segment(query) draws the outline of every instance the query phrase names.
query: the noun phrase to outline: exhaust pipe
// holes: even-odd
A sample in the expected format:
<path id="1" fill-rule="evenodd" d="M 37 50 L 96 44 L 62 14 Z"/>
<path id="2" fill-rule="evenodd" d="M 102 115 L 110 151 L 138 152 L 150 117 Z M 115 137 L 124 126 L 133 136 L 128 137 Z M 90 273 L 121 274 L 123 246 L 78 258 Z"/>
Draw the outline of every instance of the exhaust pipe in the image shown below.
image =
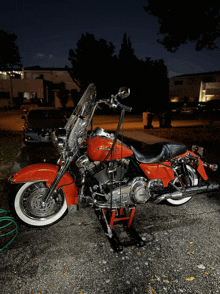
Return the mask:
<path id="1" fill-rule="evenodd" d="M 216 184 L 208 184 L 210 185 L 201 186 L 186 188 L 186 189 L 182 191 L 178 191 L 171 193 L 164 194 L 158 197 L 154 202 L 156 203 L 160 203 L 160 202 L 170 198 L 178 200 L 181 199 L 188 197 L 194 196 L 201 193 L 206 192 L 211 192 L 219 189 L 220 187 L 220 185 Z"/>

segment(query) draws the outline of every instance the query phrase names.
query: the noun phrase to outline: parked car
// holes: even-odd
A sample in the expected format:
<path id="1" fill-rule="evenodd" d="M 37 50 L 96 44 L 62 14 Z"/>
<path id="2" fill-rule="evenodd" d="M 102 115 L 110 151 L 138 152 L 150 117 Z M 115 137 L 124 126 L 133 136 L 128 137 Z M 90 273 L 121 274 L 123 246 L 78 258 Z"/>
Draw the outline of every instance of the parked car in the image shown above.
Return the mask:
<path id="1" fill-rule="evenodd" d="M 20 106 L 20 109 L 24 111 L 25 112 L 27 112 L 29 109 L 38 107 L 38 105 L 36 104 L 24 104 Z"/>
<path id="2" fill-rule="evenodd" d="M 39 107 L 35 108 L 31 108 L 28 112 L 26 116 L 23 116 L 20 118 L 25 119 L 23 129 L 25 133 L 25 142 L 37 143 L 44 142 L 51 142 L 51 134 L 53 131 L 64 127 L 67 121 L 62 113 L 59 109 L 52 107 Z"/>
<path id="3" fill-rule="evenodd" d="M 188 102 L 190 103 L 183 103 L 185 104 L 181 107 L 180 112 L 183 113 L 188 113 L 188 114 L 197 112 L 198 110 L 198 104 L 193 102 Z"/>
<path id="4" fill-rule="evenodd" d="M 220 110 L 220 100 L 219 100 L 215 99 L 217 100 L 212 100 L 205 102 L 200 102 L 198 105 L 200 112 L 214 112 L 212 111 L 216 112 Z"/>

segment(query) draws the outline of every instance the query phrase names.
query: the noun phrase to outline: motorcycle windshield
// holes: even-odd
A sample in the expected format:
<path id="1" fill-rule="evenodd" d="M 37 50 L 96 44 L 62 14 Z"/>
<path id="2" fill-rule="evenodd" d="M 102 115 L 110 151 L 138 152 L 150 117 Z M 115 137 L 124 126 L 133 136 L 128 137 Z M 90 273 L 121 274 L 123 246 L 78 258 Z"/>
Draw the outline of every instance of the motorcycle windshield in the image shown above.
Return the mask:
<path id="1" fill-rule="evenodd" d="M 96 87 L 92 82 L 87 88 L 83 95 L 79 101 L 73 112 L 70 117 L 66 125 L 65 124 L 65 129 L 68 130 L 74 123 L 78 116 L 83 115 L 83 114 L 88 117 L 89 116 L 91 115 L 94 104 L 96 97 Z"/>
<path id="2" fill-rule="evenodd" d="M 74 146 L 78 145 L 78 139 L 82 136 L 84 136 L 86 132 L 87 132 L 90 126 L 93 110 L 95 106 L 96 92 L 96 87 L 94 84 L 90 84 L 84 93 L 74 110 L 67 123 L 64 127 L 69 135 L 68 142 L 68 146 L 69 148 L 73 148 Z"/>

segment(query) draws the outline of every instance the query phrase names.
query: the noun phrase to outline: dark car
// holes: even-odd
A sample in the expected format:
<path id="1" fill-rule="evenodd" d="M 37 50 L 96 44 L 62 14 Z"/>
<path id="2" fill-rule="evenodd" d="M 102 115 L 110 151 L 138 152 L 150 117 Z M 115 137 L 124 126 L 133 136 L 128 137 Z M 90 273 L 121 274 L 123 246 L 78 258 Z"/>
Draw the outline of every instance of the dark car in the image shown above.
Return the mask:
<path id="1" fill-rule="evenodd" d="M 22 118 L 26 120 L 25 121 L 23 128 L 25 133 L 25 142 L 31 142 L 35 143 L 44 142 L 51 142 L 51 134 L 53 131 L 64 127 L 67 121 L 66 119 L 60 110 L 56 108 L 52 107 L 39 107 L 37 108 L 32 108 L 28 111 L 27 116 L 22 116 Z"/>
<path id="2" fill-rule="evenodd" d="M 198 107 L 197 103 L 193 102 L 188 102 L 190 103 L 184 103 L 180 110 L 181 113 L 186 113 L 190 114 L 194 113 L 198 111 Z"/>
<path id="3" fill-rule="evenodd" d="M 38 107 L 38 105 L 36 104 L 24 104 L 20 106 L 20 109 L 24 111 L 26 114 L 29 109 Z"/>
<path id="4" fill-rule="evenodd" d="M 204 102 L 200 102 L 198 105 L 200 112 L 219 112 L 220 110 L 220 100 L 209 100 L 211 101 Z"/>

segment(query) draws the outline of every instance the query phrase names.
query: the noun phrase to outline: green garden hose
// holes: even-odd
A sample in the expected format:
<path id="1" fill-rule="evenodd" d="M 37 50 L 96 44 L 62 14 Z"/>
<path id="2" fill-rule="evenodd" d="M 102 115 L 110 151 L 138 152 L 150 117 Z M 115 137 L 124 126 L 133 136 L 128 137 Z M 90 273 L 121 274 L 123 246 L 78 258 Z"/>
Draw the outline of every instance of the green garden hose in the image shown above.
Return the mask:
<path id="1" fill-rule="evenodd" d="M 0 226 L 0 237 L 4 237 L 14 233 L 13 237 L 8 241 L 8 243 L 1 248 L 0 247 L 0 251 L 4 250 L 9 244 L 11 244 L 16 237 L 18 233 L 18 226 L 14 218 L 10 216 L 7 216 L 7 214 L 9 211 L 2 209 L 0 209 L 0 224 L 1 223 L 3 222 L 3 224 L 4 225 Z M 6 228 L 10 226 L 12 226 L 12 228 L 13 229 L 8 228 Z M 2 230 L 7 231 L 4 233 L 2 233 Z M 3 213 L 3 216 L 1 216 L 2 215 Z M 15 228 L 13 228 L 14 227 L 15 225 Z"/>

